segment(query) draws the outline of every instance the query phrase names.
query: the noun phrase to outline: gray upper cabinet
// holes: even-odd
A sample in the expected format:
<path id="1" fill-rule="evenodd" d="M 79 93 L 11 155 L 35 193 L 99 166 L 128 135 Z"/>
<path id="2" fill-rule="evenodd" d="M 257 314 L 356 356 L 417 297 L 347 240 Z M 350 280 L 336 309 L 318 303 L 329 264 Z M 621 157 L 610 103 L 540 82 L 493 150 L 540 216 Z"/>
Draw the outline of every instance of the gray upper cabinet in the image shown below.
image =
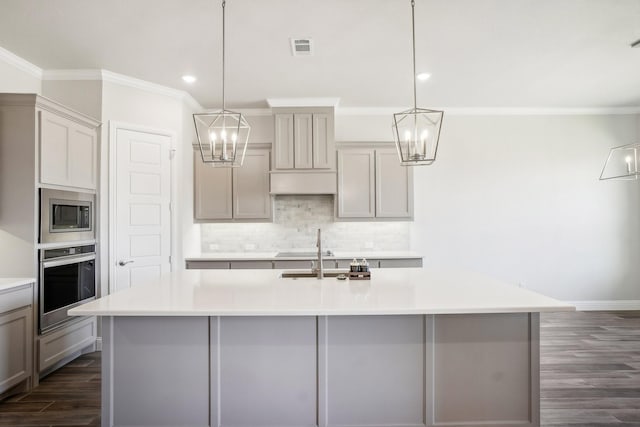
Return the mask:
<path id="1" fill-rule="evenodd" d="M 194 194 L 195 209 L 194 216 L 196 220 L 213 220 L 232 219 L 233 215 L 232 206 L 232 169 L 215 167 L 203 162 L 199 151 L 194 151 L 195 196 Z"/>
<path id="2" fill-rule="evenodd" d="M 375 154 L 374 150 L 368 149 L 347 149 L 338 151 L 338 217 L 343 218 L 375 218 Z"/>
<path id="3" fill-rule="evenodd" d="M 275 141 L 274 154 L 274 169 L 278 170 L 289 169 L 320 169 L 335 170 L 335 148 L 333 114 L 326 112 L 316 112 L 309 109 L 302 109 L 298 111 L 277 112 L 274 116 Z"/>
<path id="4" fill-rule="evenodd" d="M 97 188 L 97 154 L 98 150 L 96 124 L 90 122 L 84 123 L 75 118 L 71 119 L 49 111 L 40 111 L 40 179 L 43 184 L 49 184 L 93 190 Z M 69 115 L 62 108 L 60 114 Z"/>
<path id="5" fill-rule="evenodd" d="M 277 145 L 275 151 L 274 169 L 294 169 L 294 114 L 276 114 L 274 127 L 275 129 L 275 140 Z"/>
<path id="6" fill-rule="evenodd" d="M 270 150 L 266 148 L 250 148 L 247 151 L 242 167 L 228 168 L 213 167 L 202 162 L 199 152 L 194 152 L 194 189 L 195 193 L 194 202 L 194 216 L 196 220 L 204 221 L 247 220 L 270 220 L 272 216 L 272 201 L 269 192 L 269 180 Z"/>
<path id="7" fill-rule="evenodd" d="M 413 215 L 413 191 L 412 168 L 409 166 L 402 166 L 399 161 L 398 155 L 396 149 L 376 149 L 375 154 L 376 174 L 375 183 L 376 217 L 381 218 L 411 218 Z"/>
<path id="8" fill-rule="evenodd" d="M 337 217 L 343 219 L 405 219 L 410 220 L 413 216 L 413 177 L 411 168 L 400 165 L 397 153 L 393 147 L 388 144 L 371 145 L 362 143 L 344 146 L 338 149 L 338 192 Z"/>
<path id="9" fill-rule="evenodd" d="M 242 168 L 233 168 L 233 217 L 240 219 L 267 219 L 271 218 L 271 197 L 269 193 L 269 182 L 270 150 L 266 149 L 253 149 L 247 151 Z"/>

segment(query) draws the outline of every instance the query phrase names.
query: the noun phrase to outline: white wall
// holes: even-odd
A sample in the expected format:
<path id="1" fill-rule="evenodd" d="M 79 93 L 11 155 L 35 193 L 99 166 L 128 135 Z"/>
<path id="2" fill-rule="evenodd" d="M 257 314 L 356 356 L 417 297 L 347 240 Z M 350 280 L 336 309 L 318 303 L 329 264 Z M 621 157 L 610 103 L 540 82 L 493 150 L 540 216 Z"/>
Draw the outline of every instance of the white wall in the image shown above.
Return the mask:
<path id="1" fill-rule="evenodd" d="M 635 116 L 450 116 L 444 123 L 438 159 L 434 165 L 415 169 L 415 215 L 411 248 L 425 255 L 426 267 L 450 267 L 480 271 L 564 300 L 640 300 L 639 223 L 639 182 L 599 181 L 598 177 L 610 147 L 636 141 L 638 136 Z"/>

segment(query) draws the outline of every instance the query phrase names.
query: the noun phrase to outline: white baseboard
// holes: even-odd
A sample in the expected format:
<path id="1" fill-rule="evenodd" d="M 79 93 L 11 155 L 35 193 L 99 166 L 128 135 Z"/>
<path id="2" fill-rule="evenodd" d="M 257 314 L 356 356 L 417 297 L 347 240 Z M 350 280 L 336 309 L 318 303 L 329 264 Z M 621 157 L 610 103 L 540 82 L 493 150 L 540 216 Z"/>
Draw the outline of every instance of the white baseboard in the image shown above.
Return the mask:
<path id="1" fill-rule="evenodd" d="M 567 301 L 567 303 L 576 306 L 577 311 L 613 311 L 636 310 L 640 310 L 640 300 L 583 300 L 581 301 Z"/>
<path id="2" fill-rule="evenodd" d="M 96 351 L 102 351 L 102 337 L 97 337 L 95 342 L 96 346 Z"/>

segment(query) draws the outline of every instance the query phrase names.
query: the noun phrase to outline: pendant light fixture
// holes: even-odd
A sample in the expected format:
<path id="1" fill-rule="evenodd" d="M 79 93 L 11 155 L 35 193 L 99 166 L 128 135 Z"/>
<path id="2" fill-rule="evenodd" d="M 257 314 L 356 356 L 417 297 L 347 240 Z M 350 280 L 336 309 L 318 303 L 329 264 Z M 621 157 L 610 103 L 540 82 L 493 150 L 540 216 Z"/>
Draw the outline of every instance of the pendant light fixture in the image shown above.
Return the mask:
<path id="1" fill-rule="evenodd" d="M 250 126 L 241 113 L 232 111 L 226 110 L 225 97 L 225 13 L 226 1 L 222 0 L 222 110 L 209 113 L 199 113 L 193 115 L 199 149 L 203 162 L 216 167 L 237 167 L 242 165 L 246 150 L 250 132 Z"/>
<path id="2" fill-rule="evenodd" d="M 392 128 L 395 142 L 401 164 L 406 166 L 415 165 L 428 165 L 433 163 L 436 159 L 439 138 L 444 112 L 437 110 L 418 108 L 417 103 L 415 52 L 415 0 L 411 0 L 412 24 L 413 96 L 413 108 L 408 110 L 393 114 L 393 121 Z"/>
<path id="3" fill-rule="evenodd" d="M 622 146 L 611 148 L 608 156 L 600 176 L 600 180 L 616 179 L 623 180 L 634 180 L 640 178 L 640 171 L 639 167 L 640 159 L 640 143 L 635 143 Z"/>

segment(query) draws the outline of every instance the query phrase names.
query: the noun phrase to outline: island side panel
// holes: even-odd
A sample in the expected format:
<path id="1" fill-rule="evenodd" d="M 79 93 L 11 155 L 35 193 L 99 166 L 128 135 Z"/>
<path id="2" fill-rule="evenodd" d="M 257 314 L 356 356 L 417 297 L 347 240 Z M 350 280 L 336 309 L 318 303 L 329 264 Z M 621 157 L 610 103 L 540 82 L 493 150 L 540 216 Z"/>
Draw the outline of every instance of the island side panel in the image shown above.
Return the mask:
<path id="1" fill-rule="evenodd" d="M 200 427 L 209 425 L 209 317 L 114 317 L 111 323 L 107 317 L 104 323 L 107 327 L 105 350 L 110 353 L 106 360 L 107 366 L 103 369 L 104 381 L 108 384 L 106 400 L 111 407 L 110 423 L 102 425 L 152 427 L 169 426 Z"/>
<path id="2" fill-rule="evenodd" d="M 212 318 L 212 331 L 218 331 L 212 344 L 212 353 L 217 353 L 217 366 L 212 366 L 212 388 L 217 389 L 218 403 L 212 406 L 217 414 L 218 425 L 226 427 L 250 426 L 254 427 L 265 426 L 312 426 L 317 424 L 317 320 L 315 316 L 270 317 L 228 317 Z"/>
<path id="3" fill-rule="evenodd" d="M 454 427 L 463 427 L 483 425 L 520 426 L 539 426 L 539 314 L 513 313 L 509 314 L 484 314 L 440 315 L 426 316 L 427 341 L 427 358 L 426 365 L 431 367 L 427 377 L 427 409 L 429 426 L 444 425 Z"/>
<path id="4" fill-rule="evenodd" d="M 331 316 L 326 319 L 320 338 L 321 348 L 325 347 L 323 370 L 319 372 L 320 382 L 324 387 L 325 407 L 320 407 L 322 426 L 423 426 L 425 418 L 424 410 L 425 344 L 424 315 L 381 315 L 377 316 Z"/>

